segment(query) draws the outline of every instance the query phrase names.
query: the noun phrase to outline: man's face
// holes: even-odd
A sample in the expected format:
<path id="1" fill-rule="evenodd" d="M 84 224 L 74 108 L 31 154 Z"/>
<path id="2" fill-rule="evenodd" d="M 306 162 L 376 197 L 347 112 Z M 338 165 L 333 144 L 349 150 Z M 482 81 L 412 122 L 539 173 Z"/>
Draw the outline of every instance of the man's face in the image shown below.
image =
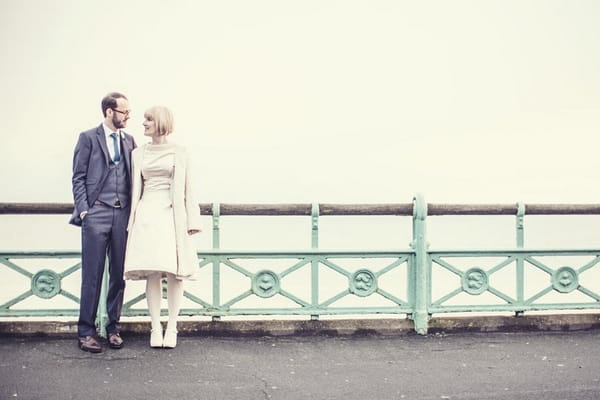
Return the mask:
<path id="1" fill-rule="evenodd" d="M 112 116 L 111 120 L 113 124 L 116 129 L 121 129 L 125 128 L 128 121 L 130 117 L 130 112 L 129 105 L 127 100 L 123 98 L 117 98 L 117 107 L 111 110 L 112 112 Z"/>

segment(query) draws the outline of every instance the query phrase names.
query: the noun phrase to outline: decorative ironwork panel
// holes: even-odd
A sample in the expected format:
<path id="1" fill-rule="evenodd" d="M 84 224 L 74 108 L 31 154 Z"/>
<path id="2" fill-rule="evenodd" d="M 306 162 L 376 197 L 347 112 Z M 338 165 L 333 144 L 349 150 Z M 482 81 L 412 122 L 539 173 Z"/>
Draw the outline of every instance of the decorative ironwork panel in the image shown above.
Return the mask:
<path id="1" fill-rule="evenodd" d="M 443 294 L 435 293 L 430 289 L 431 300 L 429 308 L 430 312 L 498 311 L 510 311 L 519 312 L 537 310 L 583 309 L 600 308 L 600 294 L 590 287 L 596 283 L 591 280 L 582 282 L 582 273 L 593 268 L 598 269 L 600 260 L 600 250 L 523 250 L 517 249 L 509 251 L 469 251 L 431 252 L 431 268 L 434 273 L 436 268 L 458 277 L 459 283 L 458 287 L 447 289 Z M 521 264 L 522 268 L 515 268 L 511 280 L 514 293 L 510 293 L 505 289 L 498 288 L 494 283 L 494 277 L 507 268 Z M 485 257 L 494 257 L 502 260 L 488 268 L 475 267 L 465 268 L 457 264 L 459 260 L 471 259 L 475 261 Z M 553 259 L 563 257 L 578 257 L 584 260 L 582 265 L 553 267 L 544 259 Z M 487 293 L 486 301 L 471 300 L 466 305 L 452 301 L 462 294 L 477 297 Z M 526 293 L 524 288 L 529 285 L 534 287 L 533 293 Z M 547 299 L 552 292 L 562 297 L 554 296 L 553 301 Z M 581 295 L 575 299 L 566 295 L 577 293 Z M 535 279 L 529 277 L 531 272 L 536 273 Z"/>
<path id="2" fill-rule="evenodd" d="M 411 253 L 363 252 L 330 253 L 318 251 L 294 252 L 246 252 L 240 253 L 215 251 L 199 253 L 199 269 L 213 269 L 210 278 L 216 291 L 211 297 L 207 290 L 192 291 L 187 283 L 185 294 L 188 304 L 180 312 L 185 315 L 223 316 L 242 315 L 302 315 L 389 313 L 408 314 L 412 312 L 412 295 L 414 291 L 411 285 L 413 270 Z M 146 315 L 144 292 L 124 303 L 123 316 Z M 325 270 L 346 281 L 341 290 L 321 299 L 321 288 L 330 286 L 330 279 L 320 279 Z M 382 266 L 376 270 L 361 268 L 357 270 L 344 266 L 340 259 L 347 263 L 351 259 L 365 265 L 377 259 Z M 375 297 L 388 304 L 360 304 L 360 299 Z M 338 305 L 350 297 L 359 301 L 351 306 Z M 393 276 L 390 289 L 378 283 Z M 317 265 L 316 274 L 312 273 L 313 265 Z M 211 286 L 207 281 L 202 287 Z"/>
<path id="3" fill-rule="evenodd" d="M 11 278 L 2 291 L 4 295 L 10 297 L 0 301 L 0 317 L 15 316 L 69 316 L 78 315 L 79 309 L 79 297 L 72 292 L 78 293 L 79 286 L 79 279 L 73 281 L 69 292 L 69 285 L 63 284 L 67 279 L 79 271 L 81 267 L 80 258 L 80 253 L 76 252 L 10 252 L 0 253 L 0 273 L 6 278 L 10 272 Z M 53 260 L 53 264 L 67 263 L 67 267 L 59 271 L 43 266 Z M 60 308 L 46 308 L 60 303 Z M 58 297 L 62 300 L 57 302 Z M 64 304 L 70 305 L 65 308 Z"/>

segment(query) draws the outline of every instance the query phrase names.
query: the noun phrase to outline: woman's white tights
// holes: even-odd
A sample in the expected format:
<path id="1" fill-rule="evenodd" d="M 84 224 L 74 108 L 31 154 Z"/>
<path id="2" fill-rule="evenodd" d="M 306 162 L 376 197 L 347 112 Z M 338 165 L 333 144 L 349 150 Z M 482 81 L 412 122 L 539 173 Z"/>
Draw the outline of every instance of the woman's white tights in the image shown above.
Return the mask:
<path id="1" fill-rule="evenodd" d="M 152 330 L 162 332 L 162 328 L 160 320 L 162 293 L 162 278 L 160 273 L 148 275 L 146 287 L 146 295 L 151 322 Z M 183 296 L 183 281 L 176 279 L 174 274 L 167 274 L 167 291 L 168 317 L 167 330 L 177 331 L 177 320 L 180 309 Z"/>

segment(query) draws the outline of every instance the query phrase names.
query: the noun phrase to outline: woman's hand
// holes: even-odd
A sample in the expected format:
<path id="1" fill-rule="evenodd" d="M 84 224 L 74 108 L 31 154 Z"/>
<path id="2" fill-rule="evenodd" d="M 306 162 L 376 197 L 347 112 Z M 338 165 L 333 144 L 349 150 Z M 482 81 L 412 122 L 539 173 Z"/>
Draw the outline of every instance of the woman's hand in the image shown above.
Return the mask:
<path id="1" fill-rule="evenodd" d="M 188 233 L 190 236 L 198 233 L 202 231 L 198 229 L 190 229 L 192 230 L 188 230 Z"/>

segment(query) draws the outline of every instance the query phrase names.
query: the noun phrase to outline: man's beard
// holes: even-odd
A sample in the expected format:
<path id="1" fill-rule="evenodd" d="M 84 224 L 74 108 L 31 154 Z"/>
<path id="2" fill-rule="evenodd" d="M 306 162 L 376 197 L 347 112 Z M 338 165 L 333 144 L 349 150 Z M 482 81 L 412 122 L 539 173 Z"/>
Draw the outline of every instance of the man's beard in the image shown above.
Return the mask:
<path id="1" fill-rule="evenodd" d="M 114 115 L 112 121 L 114 126 L 118 129 L 122 129 L 125 128 L 126 124 L 126 122 L 127 121 L 123 120 L 122 121 L 116 118 Z"/>

